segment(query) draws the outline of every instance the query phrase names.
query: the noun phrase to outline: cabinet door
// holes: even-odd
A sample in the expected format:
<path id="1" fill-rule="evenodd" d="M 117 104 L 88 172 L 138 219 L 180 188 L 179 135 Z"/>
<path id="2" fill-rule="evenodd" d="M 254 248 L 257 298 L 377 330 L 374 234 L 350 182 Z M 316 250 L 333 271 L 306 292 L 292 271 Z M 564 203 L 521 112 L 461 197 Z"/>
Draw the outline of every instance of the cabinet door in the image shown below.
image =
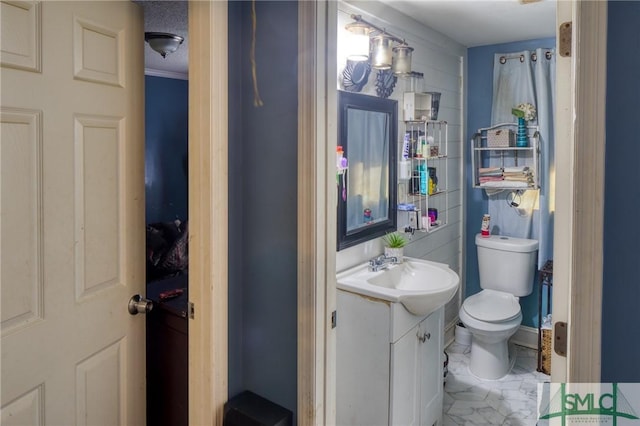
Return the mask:
<path id="1" fill-rule="evenodd" d="M 391 344 L 391 380 L 390 403 L 390 425 L 419 425 L 419 400 L 420 372 L 421 344 L 418 338 L 420 334 L 420 323 L 408 332 L 395 343 Z"/>
<path id="2" fill-rule="evenodd" d="M 336 367 L 336 421 L 337 425 L 362 426 L 382 426 L 388 424 L 389 414 L 390 365 L 389 334 L 390 324 L 389 319 L 390 309 L 388 304 L 371 298 L 367 298 L 344 291 L 337 291 L 337 299 L 340 324 L 337 328 Z"/>
<path id="3" fill-rule="evenodd" d="M 443 315 L 444 309 L 441 308 L 428 317 L 419 324 L 418 336 L 420 337 L 419 342 L 420 371 L 419 378 L 419 398 L 420 424 L 430 426 L 439 422 L 442 416 L 443 392 Z"/>

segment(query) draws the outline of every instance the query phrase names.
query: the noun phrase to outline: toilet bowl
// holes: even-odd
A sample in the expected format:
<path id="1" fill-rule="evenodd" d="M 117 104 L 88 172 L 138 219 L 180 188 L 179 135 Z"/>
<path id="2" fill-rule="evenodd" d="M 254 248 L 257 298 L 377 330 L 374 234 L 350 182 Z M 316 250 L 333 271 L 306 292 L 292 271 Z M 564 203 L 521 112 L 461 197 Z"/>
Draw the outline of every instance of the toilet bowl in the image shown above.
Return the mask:
<path id="1" fill-rule="evenodd" d="M 506 375 L 510 370 L 514 360 L 509 357 L 508 340 L 518 329 L 522 321 L 522 314 L 518 297 L 529 295 L 532 291 L 538 242 L 534 240 L 497 236 L 483 237 L 477 234 L 476 242 L 480 275 L 480 285 L 483 290 L 466 298 L 459 312 L 460 320 L 472 335 L 471 352 L 469 368 L 472 374 L 482 379 L 498 379 Z"/>
<path id="2" fill-rule="evenodd" d="M 508 351 L 508 340 L 518 329 L 522 320 L 522 315 L 517 298 L 511 294 L 490 290 L 485 290 L 466 299 L 459 313 L 460 319 L 472 336 L 471 354 L 469 368 L 472 374 L 483 379 L 498 379 L 506 375 L 510 371 L 512 364 Z"/>

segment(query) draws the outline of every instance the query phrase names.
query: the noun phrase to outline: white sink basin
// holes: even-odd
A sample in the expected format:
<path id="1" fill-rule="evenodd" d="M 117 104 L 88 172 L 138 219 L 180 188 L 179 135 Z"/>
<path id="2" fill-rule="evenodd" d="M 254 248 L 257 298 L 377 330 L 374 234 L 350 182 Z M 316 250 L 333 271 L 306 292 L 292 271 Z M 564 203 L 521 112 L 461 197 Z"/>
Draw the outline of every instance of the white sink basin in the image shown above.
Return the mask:
<path id="1" fill-rule="evenodd" d="M 339 289 L 383 300 L 400 303 L 410 312 L 415 315 L 425 316 L 445 305 L 455 294 L 459 285 L 459 276 L 445 264 L 441 263 L 405 257 L 403 263 L 398 265 L 390 265 L 388 269 L 375 272 L 369 270 L 368 264 L 358 266 L 337 274 L 337 285 Z"/>

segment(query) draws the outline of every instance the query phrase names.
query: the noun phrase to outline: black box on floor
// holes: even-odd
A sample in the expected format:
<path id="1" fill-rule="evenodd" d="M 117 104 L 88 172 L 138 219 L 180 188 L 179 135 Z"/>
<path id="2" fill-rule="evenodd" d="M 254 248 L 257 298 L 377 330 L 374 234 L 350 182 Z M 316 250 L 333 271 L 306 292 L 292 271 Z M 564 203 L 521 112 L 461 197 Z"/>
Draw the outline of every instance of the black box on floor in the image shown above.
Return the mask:
<path id="1" fill-rule="evenodd" d="M 250 391 L 245 391 L 230 399 L 225 405 L 223 426 L 292 426 L 292 412 Z"/>

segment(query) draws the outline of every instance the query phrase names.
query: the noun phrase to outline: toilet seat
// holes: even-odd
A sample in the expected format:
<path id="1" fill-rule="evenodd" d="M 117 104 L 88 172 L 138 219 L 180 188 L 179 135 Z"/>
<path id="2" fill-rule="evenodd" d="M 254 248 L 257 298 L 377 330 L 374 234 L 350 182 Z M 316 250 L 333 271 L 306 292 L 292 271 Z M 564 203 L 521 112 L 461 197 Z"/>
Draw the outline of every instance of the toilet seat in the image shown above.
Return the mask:
<path id="1" fill-rule="evenodd" d="M 509 321 L 519 316 L 521 311 L 518 298 L 508 293 L 487 289 L 480 292 L 465 299 L 462 307 L 467 314 L 476 320 L 494 323 Z"/>

